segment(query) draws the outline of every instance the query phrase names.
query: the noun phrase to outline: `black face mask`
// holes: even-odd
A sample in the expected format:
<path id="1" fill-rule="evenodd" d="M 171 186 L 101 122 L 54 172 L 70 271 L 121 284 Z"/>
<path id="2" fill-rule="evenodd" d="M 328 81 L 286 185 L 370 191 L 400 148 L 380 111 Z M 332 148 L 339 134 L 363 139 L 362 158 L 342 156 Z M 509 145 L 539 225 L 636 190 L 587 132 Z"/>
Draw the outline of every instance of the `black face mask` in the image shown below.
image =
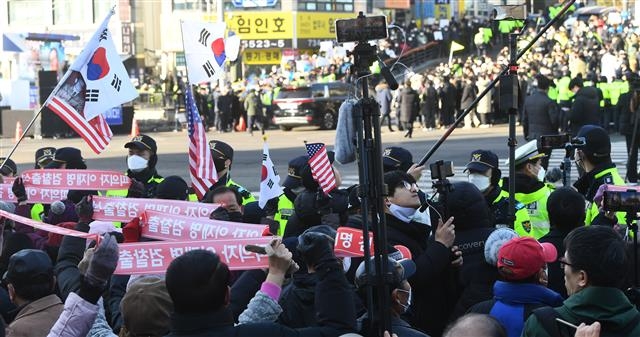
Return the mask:
<path id="1" fill-rule="evenodd" d="M 225 166 L 226 159 L 215 158 L 217 159 L 213 159 L 215 168 L 216 168 L 216 171 L 219 172 L 223 171 L 226 167 Z"/>
<path id="2" fill-rule="evenodd" d="M 243 222 L 243 214 L 240 212 L 228 212 L 229 220 L 233 222 Z"/>

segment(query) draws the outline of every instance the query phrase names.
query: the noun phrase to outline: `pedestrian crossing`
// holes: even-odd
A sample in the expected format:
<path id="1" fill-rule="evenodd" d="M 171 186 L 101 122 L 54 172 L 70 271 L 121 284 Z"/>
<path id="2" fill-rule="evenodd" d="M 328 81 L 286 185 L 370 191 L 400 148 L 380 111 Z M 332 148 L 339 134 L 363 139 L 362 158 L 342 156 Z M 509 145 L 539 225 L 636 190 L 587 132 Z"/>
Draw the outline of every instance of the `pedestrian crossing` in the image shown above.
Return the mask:
<path id="1" fill-rule="evenodd" d="M 612 160 L 616 165 L 621 177 L 624 179 L 626 175 L 626 165 L 628 156 L 626 148 L 625 141 L 614 141 L 612 144 Z M 447 179 L 451 182 L 467 181 L 467 175 L 463 172 L 468 161 L 468 156 L 453 161 L 454 167 L 454 176 Z M 548 172 L 555 168 L 559 168 L 564 159 L 565 151 L 561 150 L 553 150 L 549 161 Z M 427 191 L 431 190 L 432 186 L 431 173 L 428 169 L 428 164 L 418 184 L 421 189 Z M 342 183 L 341 188 L 345 188 L 351 185 L 359 183 L 358 179 L 358 175 L 346 175 L 342 177 Z M 500 157 L 499 167 L 502 172 L 502 177 L 507 177 L 509 172 L 506 163 L 506 157 Z M 578 177 L 578 172 L 574 162 L 572 161 L 571 172 L 572 183 L 576 181 Z M 555 183 L 558 187 L 562 185 L 562 179 Z"/>

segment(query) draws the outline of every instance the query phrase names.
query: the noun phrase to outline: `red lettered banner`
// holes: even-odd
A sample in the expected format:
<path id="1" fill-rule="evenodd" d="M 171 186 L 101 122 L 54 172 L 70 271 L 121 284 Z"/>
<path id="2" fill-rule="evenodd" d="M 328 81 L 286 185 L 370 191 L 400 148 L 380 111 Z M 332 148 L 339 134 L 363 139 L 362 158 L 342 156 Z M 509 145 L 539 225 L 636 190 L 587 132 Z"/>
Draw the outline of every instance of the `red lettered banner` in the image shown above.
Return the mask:
<path id="1" fill-rule="evenodd" d="M 230 270 L 244 270 L 268 268 L 268 256 L 248 252 L 243 248 L 249 244 L 265 246 L 271 241 L 272 237 L 261 237 L 259 238 L 206 241 L 155 242 L 119 244 L 119 259 L 115 274 L 123 275 L 146 274 L 165 273 L 167 268 L 174 259 L 189 251 L 201 249 L 208 250 L 217 254 Z"/>
<path id="2" fill-rule="evenodd" d="M 25 189 L 27 194 L 29 203 L 33 203 L 50 204 L 56 201 L 62 200 L 67 198 L 68 189 L 64 189 L 56 188 L 58 189 L 48 188 L 26 187 Z M 8 184 L 0 184 L 0 200 L 8 202 L 18 202 L 12 191 L 12 184 Z"/>
<path id="3" fill-rule="evenodd" d="M 185 201 L 154 199 L 128 198 L 106 197 L 97 197 L 93 197 L 94 217 L 95 220 L 113 221 L 127 222 L 134 218 L 142 215 L 144 211 L 153 210 L 168 214 L 179 215 L 196 218 L 204 217 L 208 218 L 212 211 L 218 208 L 220 204 L 211 204 Z"/>
<path id="4" fill-rule="evenodd" d="M 358 229 L 347 227 L 339 227 L 337 230 L 336 239 L 334 247 L 334 252 L 337 257 L 360 257 L 364 256 L 364 240 L 363 231 Z M 373 233 L 369 232 L 370 255 L 374 255 L 373 244 Z"/>
<path id="5" fill-rule="evenodd" d="M 85 238 L 97 240 L 99 235 L 95 234 L 91 234 L 61 227 L 43 223 L 11 213 L 4 211 L 0 210 L 0 217 L 7 218 L 15 221 L 32 227 L 36 229 L 43 230 L 52 233 L 59 234 L 67 236 L 72 236 L 81 238 Z"/>
<path id="6" fill-rule="evenodd" d="M 231 239 L 255 238 L 261 237 L 265 225 L 248 224 L 232 222 L 213 220 L 206 218 L 199 218 L 167 214 L 162 212 L 147 210 L 142 216 L 142 231 L 141 235 L 148 238 L 170 241 L 187 241 L 192 240 L 201 241 L 208 240 Z"/>
<path id="7" fill-rule="evenodd" d="M 118 172 L 113 171 L 91 170 L 78 170 L 56 169 L 34 170 L 23 171 L 22 176 L 25 186 L 30 186 L 42 188 L 49 188 L 58 189 L 62 188 L 72 190 L 116 190 L 127 189 L 130 185 L 130 178 Z"/>

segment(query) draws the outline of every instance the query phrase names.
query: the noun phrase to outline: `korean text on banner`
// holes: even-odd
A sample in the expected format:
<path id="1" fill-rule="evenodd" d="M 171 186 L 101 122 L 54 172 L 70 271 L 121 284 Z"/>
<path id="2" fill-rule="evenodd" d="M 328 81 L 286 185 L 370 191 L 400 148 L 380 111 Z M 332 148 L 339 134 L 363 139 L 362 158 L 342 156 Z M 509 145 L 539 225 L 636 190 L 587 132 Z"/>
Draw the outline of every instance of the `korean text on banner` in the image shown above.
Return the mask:
<path id="1" fill-rule="evenodd" d="M 26 187 L 32 186 L 42 188 L 58 189 L 63 188 L 73 190 L 116 190 L 127 189 L 130 185 L 130 178 L 118 172 L 112 171 L 90 170 L 47 169 L 45 170 L 28 170 L 22 173 L 22 178 Z"/>
<path id="2" fill-rule="evenodd" d="M 9 219 L 23 224 L 34 228 L 39 230 L 43 230 L 50 233 L 89 239 L 95 239 L 99 238 L 97 234 L 91 234 L 70 229 L 58 226 L 47 224 L 27 218 L 11 213 L 4 211 L 0 210 L 0 217 Z"/>
<path id="3" fill-rule="evenodd" d="M 335 244 L 334 247 L 334 252 L 337 257 L 360 257 L 364 256 L 364 243 L 362 230 L 348 227 L 339 227 L 337 231 Z M 373 245 L 373 234 L 369 231 L 369 240 L 370 254 L 374 254 Z"/>
<path id="4" fill-rule="evenodd" d="M 30 187 L 25 187 L 29 203 L 33 203 L 50 204 L 56 201 L 63 200 L 67 198 L 68 189 L 61 189 Z M 12 190 L 12 184 L 4 183 L 6 184 L 0 184 L 0 201 L 16 203 L 18 202 Z"/>
<path id="5" fill-rule="evenodd" d="M 195 218 L 208 218 L 211 213 L 220 206 L 218 204 L 198 203 L 186 201 L 172 200 L 154 199 L 105 197 L 93 196 L 94 220 L 128 222 L 134 218 L 142 215 L 144 211 L 151 210 L 162 212 L 166 214 L 180 215 Z"/>
<path id="6" fill-rule="evenodd" d="M 157 211 L 147 210 L 142 217 L 142 236 L 155 239 L 171 241 L 204 240 L 233 239 L 253 238 L 261 236 L 264 229 L 264 225 L 249 224 L 214 220 L 206 218 L 197 218 L 186 216 L 172 215 Z"/>
<path id="7" fill-rule="evenodd" d="M 244 248 L 248 244 L 265 246 L 273 239 L 269 237 L 261 237 L 259 238 L 206 241 L 157 242 L 119 244 L 119 260 L 115 274 L 124 275 L 144 274 L 165 273 L 168 267 L 173 260 L 187 252 L 200 249 L 207 250 L 217 254 L 230 270 L 240 270 L 263 269 L 268 267 L 268 256 L 247 252 Z"/>

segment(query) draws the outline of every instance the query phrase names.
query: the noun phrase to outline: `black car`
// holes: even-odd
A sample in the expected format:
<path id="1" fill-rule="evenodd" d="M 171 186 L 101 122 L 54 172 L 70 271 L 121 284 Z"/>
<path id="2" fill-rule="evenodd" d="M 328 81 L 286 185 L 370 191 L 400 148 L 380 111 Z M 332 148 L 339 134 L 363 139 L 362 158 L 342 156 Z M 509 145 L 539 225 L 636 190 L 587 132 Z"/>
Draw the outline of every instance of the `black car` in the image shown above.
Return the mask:
<path id="1" fill-rule="evenodd" d="M 274 113 L 275 124 L 278 125 L 281 130 L 288 131 L 297 126 L 306 126 L 310 125 L 319 126 L 323 129 L 335 129 L 337 124 L 338 113 L 340 105 L 347 99 L 351 90 L 351 85 L 341 82 L 330 82 L 328 83 L 316 83 L 306 86 L 286 88 L 282 88 L 273 102 L 275 106 Z"/>

